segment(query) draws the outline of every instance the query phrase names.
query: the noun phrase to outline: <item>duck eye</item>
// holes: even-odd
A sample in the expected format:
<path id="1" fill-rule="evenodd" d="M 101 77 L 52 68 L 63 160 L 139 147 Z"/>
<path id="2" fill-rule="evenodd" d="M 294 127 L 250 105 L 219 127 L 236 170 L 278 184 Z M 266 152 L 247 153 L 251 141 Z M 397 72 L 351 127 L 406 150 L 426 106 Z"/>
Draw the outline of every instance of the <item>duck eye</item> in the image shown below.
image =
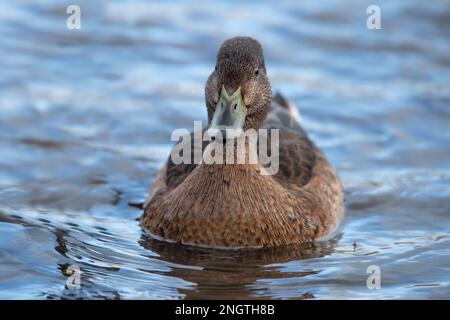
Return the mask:
<path id="1" fill-rule="evenodd" d="M 217 71 L 217 64 L 215 67 L 215 71 Z"/>
<path id="2" fill-rule="evenodd" d="M 257 68 L 254 73 L 255 73 L 256 77 L 259 73 L 259 69 Z"/>

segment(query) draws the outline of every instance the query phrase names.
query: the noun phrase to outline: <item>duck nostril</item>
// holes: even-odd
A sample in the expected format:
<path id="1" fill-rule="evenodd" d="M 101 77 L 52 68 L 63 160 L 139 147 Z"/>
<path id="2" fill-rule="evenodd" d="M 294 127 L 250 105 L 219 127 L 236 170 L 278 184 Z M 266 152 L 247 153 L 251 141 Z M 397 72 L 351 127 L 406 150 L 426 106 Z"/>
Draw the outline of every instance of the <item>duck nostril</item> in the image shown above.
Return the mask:
<path id="1" fill-rule="evenodd" d="M 226 130 L 222 129 L 218 131 L 217 131 L 214 135 L 210 137 L 211 141 L 214 142 L 216 141 L 225 144 L 227 140 L 226 135 Z"/>
<path id="2" fill-rule="evenodd" d="M 223 129 L 219 130 L 219 131 L 216 136 L 216 141 L 221 142 L 223 144 L 227 143 L 226 142 L 226 129 Z"/>
<path id="3" fill-rule="evenodd" d="M 237 104 L 236 104 L 233 106 L 234 110 L 238 109 L 237 108 Z"/>

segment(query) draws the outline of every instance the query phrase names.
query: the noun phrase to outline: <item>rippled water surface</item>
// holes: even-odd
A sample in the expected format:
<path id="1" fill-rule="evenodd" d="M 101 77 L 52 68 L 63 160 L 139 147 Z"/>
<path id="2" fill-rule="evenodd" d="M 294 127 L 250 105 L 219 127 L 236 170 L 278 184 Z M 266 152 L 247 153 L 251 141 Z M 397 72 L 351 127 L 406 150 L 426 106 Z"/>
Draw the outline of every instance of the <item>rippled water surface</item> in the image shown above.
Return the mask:
<path id="1" fill-rule="evenodd" d="M 113 299 L 254 298 L 450 298 L 450 1 L 380 1 L 383 29 L 370 31 L 366 26 L 368 1 L 295 1 L 278 4 L 264 1 L 238 2 L 175 2 L 76 1 L 82 11 L 82 30 L 66 30 L 66 6 L 73 2 L 56 1 L 1 1 L 0 8 L 0 299 L 109 298 Z M 230 252 L 202 250 L 154 241 L 144 235 L 136 219 L 143 213 L 138 204 L 143 202 L 156 173 L 169 154 L 171 130 L 181 127 L 191 129 L 194 120 L 206 120 L 203 86 L 214 65 L 215 53 L 223 40 L 242 33 L 259 39 L 264 48 L 269 75 L 275 91 L 281 91 L 299 107 L 305 128 L 316 143 L 322 148 L 342 178 L 346 196 L 346 217 L 338 235 L 330 241 L 286 248 Z M 66 268 L 77 264 L 81 270 L 81 291 L 66 288 Z M 381 267 L 381 290 L 370 290 L 366 287 L 367 269 L 371 264 Z"/>

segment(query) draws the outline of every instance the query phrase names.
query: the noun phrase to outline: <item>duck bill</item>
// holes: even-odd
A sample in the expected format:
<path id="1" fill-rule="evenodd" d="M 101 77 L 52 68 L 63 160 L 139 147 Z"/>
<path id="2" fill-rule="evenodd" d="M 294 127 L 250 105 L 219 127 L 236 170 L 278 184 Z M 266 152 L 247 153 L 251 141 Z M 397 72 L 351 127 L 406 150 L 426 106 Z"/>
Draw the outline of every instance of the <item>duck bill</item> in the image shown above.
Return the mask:
<path id="1" fill-rule="evenodd" d="M 247 109 L 244 103 L 241 92 L 241 88 L 238 88 L 230 97 L 224 87 L 222 86 L 220 97 L 218 102 L 208 130 L 209 134 L 213 136 L 220 132 L 224 135 L 226 133 L 227 137 L 236 137 L 242 133 L 247 112 Z"/>

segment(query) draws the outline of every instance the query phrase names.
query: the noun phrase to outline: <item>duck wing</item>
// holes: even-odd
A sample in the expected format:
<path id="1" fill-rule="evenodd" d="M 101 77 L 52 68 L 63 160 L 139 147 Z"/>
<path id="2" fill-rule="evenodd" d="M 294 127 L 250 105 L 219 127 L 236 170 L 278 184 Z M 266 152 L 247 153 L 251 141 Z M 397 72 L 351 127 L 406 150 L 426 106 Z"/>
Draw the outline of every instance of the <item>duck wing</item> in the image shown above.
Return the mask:
<path id="1" fill-rule="evenodd" d="M 279 129 L 279 171 L 273 177 L 283 185 L 290 184 L 294 184 L 297 186 L 303 186 L 308 183 L 312 175 L 314 167 L 317 161 L 317 157 L 320 152 L 310 140 L 300 124 L 300 115 L 297 108 L 280 94 L 276 94 L 273 98 L 270 109 L 263 127 Z"/>

